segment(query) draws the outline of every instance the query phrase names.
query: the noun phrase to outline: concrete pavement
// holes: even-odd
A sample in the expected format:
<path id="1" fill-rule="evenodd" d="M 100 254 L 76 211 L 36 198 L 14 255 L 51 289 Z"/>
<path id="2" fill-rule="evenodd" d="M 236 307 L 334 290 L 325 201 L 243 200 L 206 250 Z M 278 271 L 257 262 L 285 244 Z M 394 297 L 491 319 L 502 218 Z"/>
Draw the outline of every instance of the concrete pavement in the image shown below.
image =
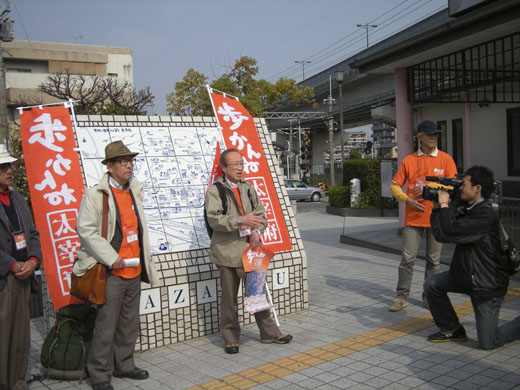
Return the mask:
<path id="1" fill-rule="evenodd" d="M 390 313 L 387 308 L 393 301 L 400 255 L 339 243 L 342 232 L 379 243 L 388 235 L 373 232 L 393 232 L 393 241 L 402 239 L 397 234 L 397 218 L 362 218 L 331 216 L 313 205 L 310 212 L 297 212 L 297 220 L 308 258 L 309 310 L 280 317 L 282 331 L 294 335 L 294 341 L 287 345 L 268 345 L 259 343 L 258 331 L 255 324 L 244 327 L 240 344 L 240 354 L 225 355 L 220 334 L 179 343 L 136 354 L 137 365 L 150 370 L 150 379 L 141 381 L 114 378 L 112 384 L 117 389 L 243 389 L 486 389 L 520 389 L 520 340 L 493 351 L 476 350 L 475 321 L 468 297 L 456 294 L 451 295 L 470 339 L 463 343 L 431 343 L 426 340 L 427 335 L 436 331 L 428 311 L 422 306 L 421 296 L 424 266 L 424 261 L 417 261 L 409 307 L 400 312 Z M 32 321 L 31 373 L 40 373 L 39 352 L 43 338 L 43 321 L 41 317 Z M 501 322 L 515 318 L 520 312 L 520 289 L 517 282 L 512 282 L 510 288 L 514 293 L 501 309 Z M 45 380 L 30 383 L 30 389 L 90 389 L 89 380 L 83 383 Z"/>

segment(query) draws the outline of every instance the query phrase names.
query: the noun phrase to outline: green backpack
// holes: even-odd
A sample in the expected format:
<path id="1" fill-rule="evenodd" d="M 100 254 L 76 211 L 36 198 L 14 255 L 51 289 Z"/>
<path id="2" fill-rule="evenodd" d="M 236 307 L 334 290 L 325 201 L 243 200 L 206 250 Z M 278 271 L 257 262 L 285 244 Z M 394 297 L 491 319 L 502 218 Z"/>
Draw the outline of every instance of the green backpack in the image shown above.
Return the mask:
<path id="1" fill-rule="evenodd" d="M 75 304 L 60 308 L 56 313 L 56 322 L 54 326 L 47 335 L 44 341 L 41 352 L 40 360 L 43 366 L 48 368 L 48 377 L 53 379 L 70 380 L 78 379 L 81 381 L 86 375 L 86 366 L 96 318 L 96 311 L 93 307 L 83 304 Z"/>

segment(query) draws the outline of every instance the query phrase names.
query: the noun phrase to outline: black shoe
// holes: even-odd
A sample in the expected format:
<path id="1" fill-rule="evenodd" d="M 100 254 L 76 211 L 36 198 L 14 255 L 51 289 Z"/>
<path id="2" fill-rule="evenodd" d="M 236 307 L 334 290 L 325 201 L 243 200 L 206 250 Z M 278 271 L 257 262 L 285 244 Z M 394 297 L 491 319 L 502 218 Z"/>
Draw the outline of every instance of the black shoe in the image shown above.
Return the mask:
<path id="1" fill-rule="evenodd" d="M 114 373 L 113 377 L 122 378 L 129 378 L 133 380 L 143 380 L 149 378 L 149 374 L 146 370 L 135 367 L 134 369 L 127 373 L 118 374 Z"/>
<path id="2" fill-rule="evenodd" d="M 290 343 L 293 338 L 292 335 L 288 334 L 287 335 L 279 337 L 278 339 L 262 339 L 261 342 L 264 343 L 269 343 L 286 344 Z"/>
<path id="3" fill-rule="evenodd" d="M 96 390 L 115 390 L 109 381 L 104 381 L 106 382 L 101 382 L 93 384 L 92 385 L 93 389 Z"/>
<path id="4" fill-rule="evenodd" d="M 230 354 L 234 354 L 239 353 L 239 346 L 235 343 L 231 345 L 227 345 L 224 347 L 225 353 Z"/>
<path id="5" fill-rule="evenodd" d="M 428 340 L 431 342 L 439 342 L 462 341 L 466 341 L 467 339 L 466 333 L 464 327 L 461 325 L 457 330 L 452 333 L 447 333 L 439 332 L 428 336 Z"/>

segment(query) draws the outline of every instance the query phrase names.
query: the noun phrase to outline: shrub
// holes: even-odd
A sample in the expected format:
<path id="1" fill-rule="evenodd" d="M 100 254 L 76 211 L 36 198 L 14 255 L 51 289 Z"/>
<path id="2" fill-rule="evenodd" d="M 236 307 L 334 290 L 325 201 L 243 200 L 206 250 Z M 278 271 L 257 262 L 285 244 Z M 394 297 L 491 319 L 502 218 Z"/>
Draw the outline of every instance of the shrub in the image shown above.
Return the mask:
<path id="1" fill-rule="evenodd" d="M 382 199 L 381 197 L 380 166 L 380 160 L 364 159 L 363 160 L 355 159 L 353 160 L 345 160 L 343 168 L 343 185 L 349 185 L 351 179 L 356 178 L 360 179 L 361 187 L 360 208 L 380 208 Z"/>
<path id="2" fill-rule="evenodd" d="M 344 208 L 349 207 L 350 199 L 350 186 L 336 186 L 330 188 L 328 193 L 330 206 L 340 208 Z"/>

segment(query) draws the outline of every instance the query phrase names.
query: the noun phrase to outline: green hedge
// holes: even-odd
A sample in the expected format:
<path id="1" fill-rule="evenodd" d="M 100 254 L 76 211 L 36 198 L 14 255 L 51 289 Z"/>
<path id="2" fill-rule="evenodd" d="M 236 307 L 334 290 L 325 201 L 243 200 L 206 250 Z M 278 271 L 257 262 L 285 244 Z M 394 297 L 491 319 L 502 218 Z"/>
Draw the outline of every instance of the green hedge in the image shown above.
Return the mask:
<path id="1" fill-rule="evenodd" d="M 335 187 L 331 187 L 328 192 L 330 206 L 340 208 L 344 208 L 349 207 L 350 199 L 350 186 L 337 186 Z"/>
<path id="2" fill-rule="evenodd" d="M 345 160 L 343 167 L 343 185 L 349 185 L 351 179 L 356 178 L 360 179 L 361 187 L 360 208 L 380 208 L 382 199 L 381 197 L 380 166 L 380 160 L 374 159 L 356 159 L 352 160 Z"/>

